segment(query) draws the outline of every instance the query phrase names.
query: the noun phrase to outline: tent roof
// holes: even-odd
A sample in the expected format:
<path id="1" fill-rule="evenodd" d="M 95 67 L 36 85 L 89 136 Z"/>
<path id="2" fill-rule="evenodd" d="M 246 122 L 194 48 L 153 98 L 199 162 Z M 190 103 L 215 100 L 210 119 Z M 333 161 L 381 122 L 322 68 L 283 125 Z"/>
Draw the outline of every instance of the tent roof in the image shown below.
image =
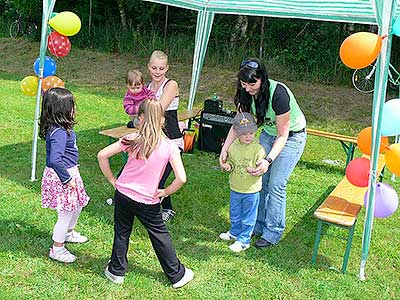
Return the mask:
<path id="1" fill-rule="evenodd" d="M 148 1 L 195 10 L 202 10 L 207 8 L 207 11 L 223 14 L 253 15 L 260 16 L 288 18 L 295 18 L 342 22 L 376 24 L 375 12 L 375 5 L 373 0 L 343 0 L 339 1 L 335 0 L 315 0 L 311 1 L 307 0 L 144 0 Z M 397 1 L 395 16 L 400 15 L 400 0 Z"/>

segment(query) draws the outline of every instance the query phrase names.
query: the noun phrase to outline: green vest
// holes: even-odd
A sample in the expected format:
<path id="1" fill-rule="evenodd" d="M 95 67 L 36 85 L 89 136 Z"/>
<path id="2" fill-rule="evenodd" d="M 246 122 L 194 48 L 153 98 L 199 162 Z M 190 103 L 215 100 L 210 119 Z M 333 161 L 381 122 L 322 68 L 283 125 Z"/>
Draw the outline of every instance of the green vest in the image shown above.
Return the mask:
<path id="1" fill-rule="evenodd" d="M 290 110 L 290 125 L 289 130 L 295 132 L 305 128 L 306 124 L 306 120 L 305 117 L 297 103 L 296 99 L 291 91 L 287 86 L 280 82 L 269 79 L 270 85 L 269 92 L 270 90 L 270 95 L 269 104 L 266 113 L 264 123 L 261 127 L 265 131 L 270 135 L 277 136 L 276 120 L 276 116 L 273 110 L 272 105 L 272 100 L 276 87 L 278 83 L 282 85 L 286 90 L 290 98 L 290 104 L 289 102 Z M 254 98 L 253 96 L 252 109 L 254 115 L 255 113 L 255 107 Z"/>

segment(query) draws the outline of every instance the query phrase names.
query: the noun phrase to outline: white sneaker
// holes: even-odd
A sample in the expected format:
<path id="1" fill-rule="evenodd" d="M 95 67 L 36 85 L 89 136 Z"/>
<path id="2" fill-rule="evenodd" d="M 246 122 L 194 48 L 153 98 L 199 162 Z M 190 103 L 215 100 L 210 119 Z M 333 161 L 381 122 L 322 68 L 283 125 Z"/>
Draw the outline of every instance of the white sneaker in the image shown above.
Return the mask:
<path id="1" fill-rule="evenodd" d="M 87 237 L 82 235 L 78 232 L 74 230 L 71 232 L 67 233 L 67 235 L 65 241 L 65 242 L 76 243 L 84 243 L 88 241 L 88 239 Z"/>
<path id="2" fill-rule="evenodd" d="M 53 247 L 51 247 L 49 253 L 49 257 L 55 260 L 66 263 L 71 263 L 75 261 L 77 257 L 72 254 L 64 247 L 57 251 L 54 250 Z"/>
<path id="3" fill-rule="evenodd" d="M 122 284 L 124 281 L 124 276 L 120 276 L 112 274 L 108 269 L 108 266 L 107 266 L 104 272 L 104 275 L 112 282 L 116 284 Z"/>
<path id="4" fill-rule="evenodd" d="M 181 280 L 180 280 L 171 286 L 176 289 L 182 287 L 188 283 L 193 280 L 194 276 L 194 272 L 191 269 L 185 268 L 185 272 L 184 275 Z"/>
<path id="5" fill-rule="evenodd" d="M 231 234 L 230 234 L 229 230 L 228 232 L 224 232 L 219 235 L 219 238 L 226 241 L 235 240 L 236 240 L 236 237 Z"/>
<path id="6" fill-rule="evenodd" d="M 240 252 L 246 250 L 250 247 L 250 244 L 244 244 L 238 241 L 236 241 L 231 245 L 228 247 L 234 252 Z"/>

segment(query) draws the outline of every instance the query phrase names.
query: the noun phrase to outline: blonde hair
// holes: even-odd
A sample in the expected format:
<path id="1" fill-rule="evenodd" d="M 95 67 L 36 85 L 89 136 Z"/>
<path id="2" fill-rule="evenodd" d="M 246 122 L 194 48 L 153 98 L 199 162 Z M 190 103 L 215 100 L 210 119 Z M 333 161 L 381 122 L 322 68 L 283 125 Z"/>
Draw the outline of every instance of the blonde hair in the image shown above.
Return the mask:
<path id="1" fill-rule="evenodd" d="M 138 70 L 130 70 L 132 71 L 128 71 L 128 73 L 126 77 L 126 84 L 131 85 L 129 86 L 134 86 L 138 83 L 140 83 L 142 85 L 144 85 L 144 81 L 142 73 Z"/>
<path id="2" fill-rule="evenodd" d="M 148 159 L 151 154 L 160 142 L 160 139 L 165 137 L 162 129 L 164 122 L 164 111 L 160 102 L 156 100 L 152 99 L 145 99 L 140 105 L 138 115 L 144 119 L 143 122 L 140 122 L 138 135 L 134 139 L 130 140 L 123 138 L 122 143 L 126 145 L 131 145 L 133 153 L 137 159 L 141 159 L 143 160 Z"/>
<path id="3" fill-rule="evenodd" d="M 153 59 L 165 60 L 167 65 L 168 65 L 168 58 L 167 54 L 162 51 L 158 50 L 155 50 L 151 55 L 150 59 L 150 63 Z"/>

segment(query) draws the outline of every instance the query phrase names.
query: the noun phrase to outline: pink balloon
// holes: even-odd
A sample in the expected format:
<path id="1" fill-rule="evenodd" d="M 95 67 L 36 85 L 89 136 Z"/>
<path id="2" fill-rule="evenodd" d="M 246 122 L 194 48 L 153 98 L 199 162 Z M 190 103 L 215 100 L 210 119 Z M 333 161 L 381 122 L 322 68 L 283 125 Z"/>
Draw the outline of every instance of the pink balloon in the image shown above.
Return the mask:
<path id="1" fill-rule="evenodd" d="M 398 196 L 395 190 L 390 185 L 385 183 L 380 182 L 376 184 L 375 199 L 374 212 L 374 216 L 378 218 L 385 218 L 391 215 L 397 210 L 398 206 Z M 364 197 L 364 205 L 366 208 L 369 194 L 367 190 Z"/>

